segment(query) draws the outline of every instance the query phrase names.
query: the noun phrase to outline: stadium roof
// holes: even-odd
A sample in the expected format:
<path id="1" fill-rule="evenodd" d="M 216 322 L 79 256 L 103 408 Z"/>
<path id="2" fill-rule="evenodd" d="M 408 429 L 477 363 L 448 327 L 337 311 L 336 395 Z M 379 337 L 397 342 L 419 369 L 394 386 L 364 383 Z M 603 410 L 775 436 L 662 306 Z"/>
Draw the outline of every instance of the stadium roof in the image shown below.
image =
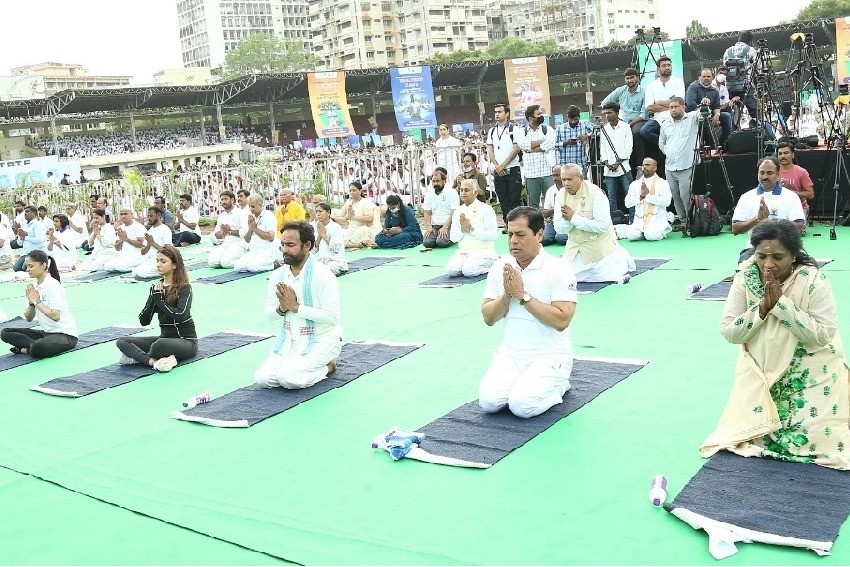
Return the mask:
<path id="1" fill-rule="evenodd" d="M 45 99 L 0 102 L 0 115 L 8 119 L 40 119 L 80 114 L 154 111 L 181 108 L 252 106 L 271 103 L 297 103 L 308 99 L 306 73 L 250 75 L 209 86 L 163 86 L 73 90 L 64 90 Z M 571 75 L 586 75 L 625 68 L 632 65 L 635 57 L 635 47 L 620 47 L 570 51 L 547 56 L 548 70 L 551 77 Z M 504 63 L 500 61 L 464 62 L 441 64 L 432 66 L 433 85 L 436 90 L 467 89 L 505 83 Z M 794 32 L 812 33 L 815 45 L 824 60 L 834 53 L 835 35 L 833 20 L 822 19 L 792 24 L 779 25 L 751 31 L 755 38 L 765 40 L 774 53 L 781 54 L 786 49 L 791 52 L 790 34 Z M 721 60 L 724 50 L 736 41 L 737 31 L 683 39 L 683 61 L 712 63 Z M 360 98 L 390 92 L 389 68 L 346 71 L 346 86 L 349 98 Z M 780 58 L 776 65 L 783 66 L 787 63 Z"/>

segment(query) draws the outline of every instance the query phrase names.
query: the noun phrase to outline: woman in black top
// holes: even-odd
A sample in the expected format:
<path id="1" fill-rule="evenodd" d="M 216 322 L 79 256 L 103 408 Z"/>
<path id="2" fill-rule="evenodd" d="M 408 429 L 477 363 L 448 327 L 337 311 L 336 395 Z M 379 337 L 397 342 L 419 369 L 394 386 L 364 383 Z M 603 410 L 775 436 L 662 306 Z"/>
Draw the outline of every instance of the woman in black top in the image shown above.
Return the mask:
<path id="1" fill-rule="evenodd" d="M 117 346 L 122 353 L 119 363 L 124 364 L 146 364 L 161 372 L 170 371 L 179 361 L 194 357 L 197 352 L 197 335 L 191 314 L 192 290 L 180 251 L 171 245 L 166 245 L 157 254 L 157 271 L 163 278 L 151 287 L 147 301 L 139 316 L 141 325 L 148 325 L 156 313 L 161 331 L 159 337 L 144 336 L 140 337 L 133 336 L 123 337 L 117 340 Z"/>

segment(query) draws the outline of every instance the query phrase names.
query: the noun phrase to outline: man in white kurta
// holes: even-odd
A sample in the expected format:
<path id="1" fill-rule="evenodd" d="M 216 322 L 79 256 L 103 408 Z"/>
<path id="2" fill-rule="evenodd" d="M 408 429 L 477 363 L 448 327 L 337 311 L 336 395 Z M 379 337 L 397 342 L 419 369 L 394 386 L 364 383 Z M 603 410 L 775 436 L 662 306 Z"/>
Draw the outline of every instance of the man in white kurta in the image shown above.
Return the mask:
<path id="1" fill-rule="evenodd" d="M 133 269 L 132 273 L 134 277 L 141 279 L 153 278 L 158 275 L 156 259 L 157 253 L 164 245 L 172 243 L 172 232 L 170 228 L 162 222 L 162 211 L 157 207 L 149 207 L 147 213 L 148 220 L 150 225 L 145 235 L 145 243 L 140 252 L 144 257 L 144 261 Z"/>
<path id="2" fill-rule="evenodd" d="M 71 203 L 66 206 L 66 214 L 69 219 L 69 228 L 74 231 L 76 235 L 75 242 L 77 248 L 82 246 L 88 240 L 89 234 L 89 228 L 84 214 L 80 211 L 75 203 Z"/>
<path id="3" fill-rule="evenodd" d="M 657 175 L 657 162 L 651 158 L 644 158 L 642 165 L 643 177 L 631 183 L 625 201 L 626 206 L 635 210 L 635 216 L 632 224 L 624 226 L 623 236 L 630 240 L 661 240 L 672 230 L 668 218 L 666 209 L 670 205 L 672 196 L 668 183 Z"/>
<path id="4" fill-rule="evenodd" d="M 273 212 L 265 209 L 262 196 L 255 193 L 248 197 L 249 214 L 246 222 L 241 231 L 244 240 L 248 245 L 248 252 L 234 261 L 234 270 L 241 272 L 256 272 L 271 271 L 279 255 L 277 242 L 275 238 L 277 225 Z"/>
<path id="5" fill-rule="evenodd" d="M 451 277 L 463 276 L 472 277 L 487 273 L 492 265 L 498 258 L 494 244 L 498 234 L 498 227 L 495 212 L 490 205 L 477 199 L 478 182 L 474 179 L 463 179 L 460 185 L 460 198 L 461 204 L 454 212 L 450 235 L 452 242 L 458 243 L 458 248 L 446 264 L 446 274 Z"/>
<path id="6" fill-rule="evenodd" d="M 306 388 L 322 380 L 336 369 L 335 361 L 341 350 L 340 301 L 337 279 L 327 266 L 317 261 L 311 252 L 316 240 L 312 226 L 303 221 L 285 223 L 280 241 L 285 265 L 272 272 L 269 279 L 264 312 L 272 320 L 281 322 L 282 328 L 269 356 L 254 373 L 255 382 L 263 387 Z"/>
<path id="7" fill-rule="evenodd" d="M 510 254 L 497 260 L 489 270 L 481 310 L 485 322 L 489 327 L 504 319 L 504 337 L 479 387 L 479 405 L 485 412 L 496 413 L 506 406 L 518 417 L 529 418 L 540 414 L 563 400 L 563 396 L 570 387 L 569 379 L 573 363 L 572 348 L 569 326 L 576 308 L 577 296 L 576 281 L 568 265 L 543 250 L 541 243 L 543 237 L 544 219 L 538 208 L 518 206 L 508 214 L 507 225 Z"/>
<path id="8" fill-rule="evenodd" d="M 86 272 L 95 271 L 101 269 L 109 261 L 117 256 L 118 252 L 114 247 L 117 237 L 115 229 L 112 225 L 106 222 L 106 212 L 102 209 L 95 209 L 91 212 L 93 216 L 92 227 L 88 240 L 89 248 L 92 252 L 80 266 L 81 271 Z"/>
<path id="9" fill-rule="evenodd" d="M 213 246 L 209 253 L 208 260 L 208 266 L 212 268 L 233 268 L 236 260 L 245 254 L 244 241 L 240 235 L 243 223 L 245 217 L 240 209 L 236 206 L 235 195 L 230 191 L 223 191 L 219 198 L 222 209 L 219 213 L 215 229 L 211 235 L 211 239 Z"/>
<path id="10" fill-rule="evenodd" d="M 119 254 L 105 263 L 103 267 L 104 271 L 129 272 L 144 261 L 144 257 L 141 252 L 145 239 L 146 229 L 142 224 L 134 220 L 132 210 L 123 207 L 119 213 L 119 221 L 116 225 L 116 241 L 114 246 Z"/>
<path id="11" fill-rule="evenodd" d="M 628 272 L 636 269 L 633 259 L 624 248 L 619 245 L 616 233 L 612 223 L 607 196 L 599 187 L 585 180 L 581 168 L 575 164 L 568 164 L 561 167 L 561 176 L 564 187 L 556 197 L 554 217 L 555 227 L 558 232 L 567 232 L 569 236 L 562 258 L 571 265 L 577 281 L 594 282 L 622 282 Z"/>

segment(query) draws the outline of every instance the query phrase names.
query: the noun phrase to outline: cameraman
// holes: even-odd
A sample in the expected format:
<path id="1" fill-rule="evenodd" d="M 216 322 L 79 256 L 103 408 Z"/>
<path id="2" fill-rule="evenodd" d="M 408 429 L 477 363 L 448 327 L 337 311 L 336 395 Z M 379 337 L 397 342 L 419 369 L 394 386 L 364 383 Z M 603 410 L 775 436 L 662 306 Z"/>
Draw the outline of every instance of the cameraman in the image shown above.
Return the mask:
<path id="1" fill-rule="evenodd" d="M 753 37 L 751 32 L 745 31 L 739 35 L 739 41 L 725 51 L 723 57 L 723 64 L 728 70 L 726 81 L 731 102 L 741 101 L 748 111 L 752 121 L 757 120 L 757 103 L 754 95 L 755 85 L 750 86 L 753 67 L 757 57 L 757 51 L 752 45 Z"/>
<path id="2" fill-rule="evenodd" d="M 700 77 L 689 85 L 686 92 L 685 105 L 688 112 L 696 110 L 703 106 L 707 107 L 710 112 L 711 124 L 706 124 L 705 128 L 721 126 L 721 134 L 718 143 L 718 151 L 732 132 L 732 118 L 730 113 L 721 111 L 720 94 L 718 90 L 712 83 L 714 77 L 711 69 L 705 68 L 701 72 Z M 707 136 L 704 132 L 703 139 L 703 144 L 713 139 L 710 132 Z"/>

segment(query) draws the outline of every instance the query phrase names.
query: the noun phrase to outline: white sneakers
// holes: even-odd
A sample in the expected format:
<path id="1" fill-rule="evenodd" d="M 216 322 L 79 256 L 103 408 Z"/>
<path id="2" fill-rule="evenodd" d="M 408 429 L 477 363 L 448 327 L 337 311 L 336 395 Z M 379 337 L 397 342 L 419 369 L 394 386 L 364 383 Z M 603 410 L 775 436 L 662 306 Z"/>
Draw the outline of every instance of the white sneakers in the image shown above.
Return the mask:
<path id="1" fill-rule="evenodd" d="M 170 356 L 158 359 L 153 366 L 154 369 L 160 372 L 168 372 L 174 368 L 178 364 L 176 359 L 172 354 Z"/>

